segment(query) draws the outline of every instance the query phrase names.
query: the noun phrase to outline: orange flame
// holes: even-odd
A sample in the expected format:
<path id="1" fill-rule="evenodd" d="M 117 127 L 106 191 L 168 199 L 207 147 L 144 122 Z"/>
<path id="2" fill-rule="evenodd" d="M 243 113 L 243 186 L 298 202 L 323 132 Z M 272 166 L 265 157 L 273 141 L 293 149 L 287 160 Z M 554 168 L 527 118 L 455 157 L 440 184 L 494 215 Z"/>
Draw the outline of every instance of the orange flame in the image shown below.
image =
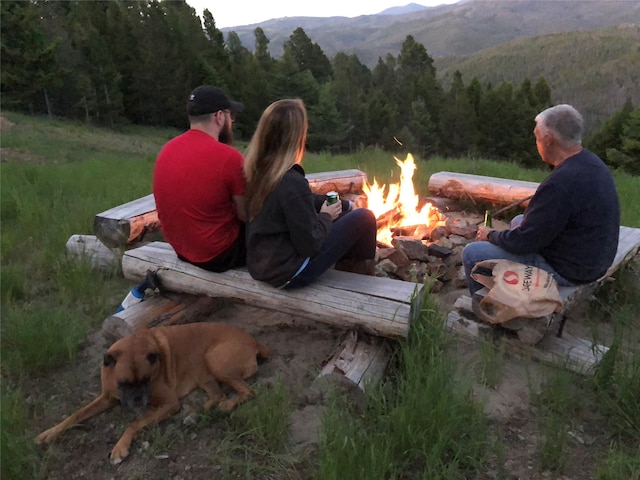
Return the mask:
<path id="1" fill-rule="evenodd" d="M 415 191 L 412 179 L 416 166 L 412 155 L 408 154 L 404 161 L 394 157 L 401 170 L 400 183 L 379 186 L 375 178 L 370 186 L 366 181 L 363 186 L 363 190 L 367 197 L 368 208 L 372 210 L 379 222 L 377 240 L 390 246 L 393 235 L 392 228 L 403 226 L 413 226 L 423 225 L 428 226 L 432 209 L 431 203 L 427 203 L 419 209 L 419 198 Z M 385 218 L 381 221 L 383 214 Z"/>

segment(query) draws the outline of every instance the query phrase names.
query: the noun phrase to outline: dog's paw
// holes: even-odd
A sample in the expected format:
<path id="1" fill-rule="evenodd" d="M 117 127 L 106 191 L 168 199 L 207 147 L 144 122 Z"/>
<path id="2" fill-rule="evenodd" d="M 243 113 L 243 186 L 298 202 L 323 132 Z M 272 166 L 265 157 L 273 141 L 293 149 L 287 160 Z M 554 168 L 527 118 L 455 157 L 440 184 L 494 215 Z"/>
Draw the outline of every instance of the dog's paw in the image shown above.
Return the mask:
<path id="1" fill-rule="evenodd" d="M 54 428 L 50 428 L 40 434 L 34 439 L 35 443 L 40 445 L 48 443 L 54 439 L 57 435 L 57 433 Z"/>
<path id="2" fill-rule="evenodd" d="M 129 455 L 129 451 L 128 446 L 123 446 L 118 443 L 113 449 L 110 456 L 110 460 L 113 465 L 119 464 Z"/>
<path id="3" fill-rule="evenodd" d="M 236 406 L 237 402 L 236 398 L 229 398 L 219 403 L 218 406 L 219 409 L 224 412 L 228 412 L 232 410 Z"/>

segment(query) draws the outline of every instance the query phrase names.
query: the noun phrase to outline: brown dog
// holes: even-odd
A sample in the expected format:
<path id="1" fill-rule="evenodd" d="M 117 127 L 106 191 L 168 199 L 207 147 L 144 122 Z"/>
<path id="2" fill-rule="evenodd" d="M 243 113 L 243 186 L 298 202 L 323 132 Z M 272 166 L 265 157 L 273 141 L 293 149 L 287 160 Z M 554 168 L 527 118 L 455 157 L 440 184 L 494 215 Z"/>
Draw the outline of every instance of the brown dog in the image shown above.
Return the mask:
<path id="1" fill-rule="evenodd" d="M 113 449 L 110 457 L 113 464 L 119 463 L 128 455 L 131 443 L 138 431 L 149 425 L 157 423 L 177 413 L 181 408 L 180 399 L 199 387 L 207 393 L 209 398 L 204 405 L 205 411 L 217 405 L 222 411 L 229 411 L 255 393 L 243 380 L 257 374 L 257 355 L 267 359 L 270 354 L 270 350 L 238 327 L 221 323 L 194 323 L 191 324 L 143 329 L 114 343 L 105 354 L 101 372 L 101 395 L 54 427 L 50 428 L 36 437 L 36 443 L 43 444 L 53 440 L 64 431 L 72 426 L 106 411 L 120 401 L 125 406 L 138 409 L 146 409 L 144 415 L 129 425 Z M 226 398 L 217 382 L 225 383 L 238 393 L 234 397 Z"/>

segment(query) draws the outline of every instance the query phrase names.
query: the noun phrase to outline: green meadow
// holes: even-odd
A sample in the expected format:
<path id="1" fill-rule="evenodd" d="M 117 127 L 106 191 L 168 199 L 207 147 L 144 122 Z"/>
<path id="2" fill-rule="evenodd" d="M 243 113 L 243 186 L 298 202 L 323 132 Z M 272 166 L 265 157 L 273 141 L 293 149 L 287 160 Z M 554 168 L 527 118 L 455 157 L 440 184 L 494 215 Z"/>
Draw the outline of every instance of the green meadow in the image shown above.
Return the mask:
<path id="1" fill-rule="evenodd" d="M 65 243 L 72 234 L 92 234 L 94 214 L 150 193 L 154 159 L 161 146 L 179 131 L 128 126 L 114 130 L 5 112 L 1 140 L 1 279 L 1 477 L 8 479 L 48 479 L 47 453 L 32 442 L 36 432 L 25 383 L 51 374 L 73 363 L 87 335 L 100 329 L 103 319 L 113 312 L 131 286 L 116 266 L 111 272 L 98 272 L 88 264 L 66 257 Z M 398 348 L 390 375 L 379 385 L 367 391 L 367 409 L 356 415 L 337 398 L 325 417 L 320 454 L 309 462 L 306 479 L 461 479 L 506 478 L 500 427 L 491 423 L 472 394 L 474 383 L 496 384 L 505 360 L 503 351 L 483 347 L 479 370 L 465 368 L 450 352 L 455 340 L 442 329 L 445 315 L 427 293 L 413 321 L 411 337 Z M 562 477 L 573 443 L 570 433 L 585 427 L 600 444 L 591 477 L 600 480 L 640 477 L 640 350 L 639 346 L 640 264 L 636 259 L 617 275 L 615 285 L 602 288 L 591 300 L 585 313 L 589 321 L 609 323 L 614 331 L 610 352 L 593 376 L 579 376 L 560 369 L 547 370 L 542 391 L 535 394 L 540 439 L 535 446 L 534 478 Z M 217 454 L 232 465 L 242 455 L 242 473 L 232 478 L 297 478 L 292 475 L 268 476 L 289 471 L 283 424 L 292 402 L 283 390 L 275 388 L 239 409 L 233 420 L 234 434 Z M 416 158 L 418 167 L 413 180 L 418 193 L 426 197 L 429 176 L 438 171 L 453 171 L 539 182 L 547 175 L 546 169 L 526 170 L 514 164 L 471 158 Z M 356 168 L 382 183 L 398 182 L 399 171 L 393 157 L 404 159 L 407 153 L 365 149 L 350 155 L 308 154 L 303 163 L 308 173 Z M 640 177 L 614 172 L 622 207 L 622 225 L 640 228 Z M 253 432 L 260 454 L 242 449 L 247 431 Z"/>

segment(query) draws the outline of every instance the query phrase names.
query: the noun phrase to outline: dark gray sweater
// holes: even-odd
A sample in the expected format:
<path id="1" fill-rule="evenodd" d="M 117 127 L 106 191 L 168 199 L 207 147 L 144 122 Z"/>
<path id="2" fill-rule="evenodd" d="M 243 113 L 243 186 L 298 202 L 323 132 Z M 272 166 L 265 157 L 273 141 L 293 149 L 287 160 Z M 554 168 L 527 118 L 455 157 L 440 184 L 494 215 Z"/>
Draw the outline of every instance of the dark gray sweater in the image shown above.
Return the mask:
<path id="1" fill-rule="evenodd" d="M 540 253 L 553 268 L 566 279 L 576 283 L 587 283 L 595 280 L 604 274 L 614 259 L 617 249 L 620 220 L 619 200 L 613 178 L 606 165 L 592 152 L 584 149 L 579 153 L 566 159 L 541 183 L 526 209 L 522 224 L 513 230 L 491 233 L 491 242 L 514 254 Z"/>

